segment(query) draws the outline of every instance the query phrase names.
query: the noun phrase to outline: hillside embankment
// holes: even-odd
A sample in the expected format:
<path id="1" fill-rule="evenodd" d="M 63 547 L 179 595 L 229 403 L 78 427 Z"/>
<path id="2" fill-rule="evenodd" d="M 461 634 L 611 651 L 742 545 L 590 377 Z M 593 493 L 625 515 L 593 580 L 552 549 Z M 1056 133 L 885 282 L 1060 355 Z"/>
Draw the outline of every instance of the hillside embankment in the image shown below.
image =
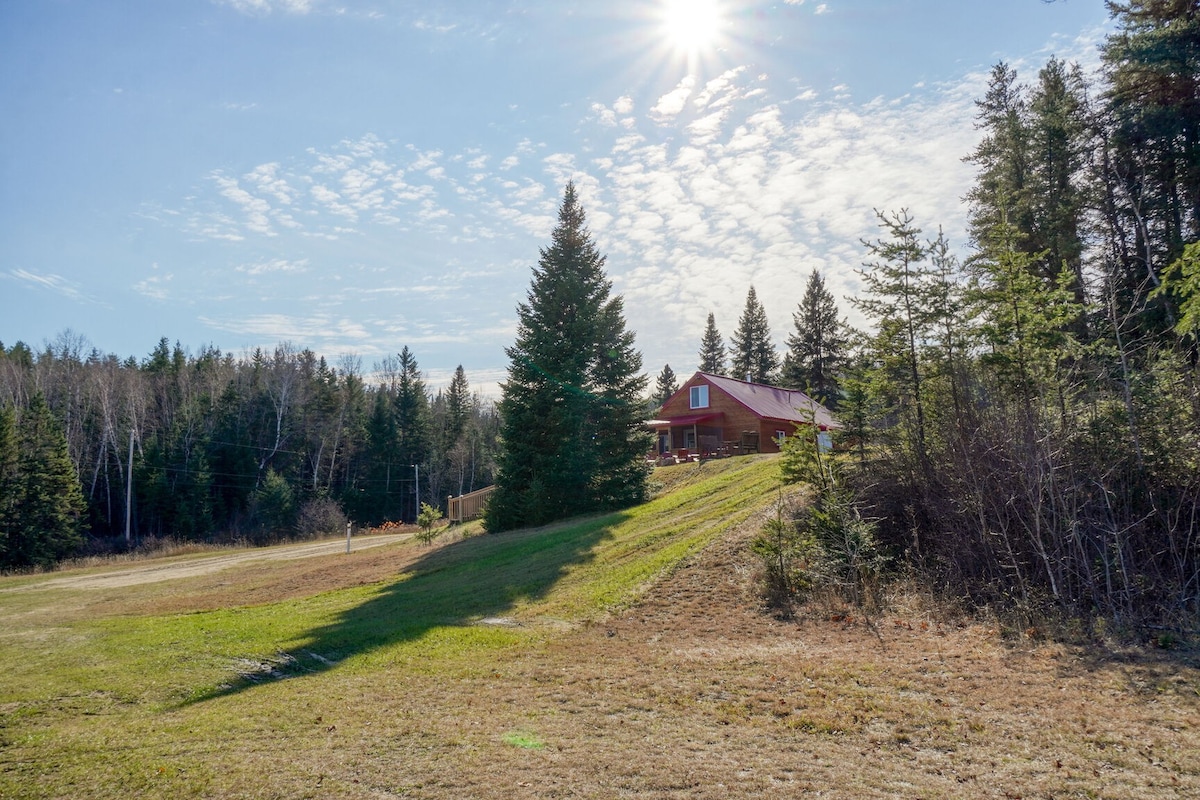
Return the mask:
<path id="1" fill-rule="evenodd" d="M 301 558 L 255 558 L 164 580 L 120 581 L 148 563 L 0 579 L 0 797 L 439 798 L 754 798 L 766 796 L 945 798 L 1158 798 L 1200 796 L 1200 671 L 1189 653 L 1060 642 L 942 613 L 930 603 L 899 593 L 871 631 L 848 608 L 808 607 L 794 620 L 780 620 L 761 608 L 747 545 L 777 496 L 776 464 L 768 457 L 661 468 L 654 478 L 664 489 L 651 503 L 625 512 L 491 537 L 465 527 L 445 533 L 431 548 L 406 539 Z M 172 559 L 173 568 L 215 556 Z"/>

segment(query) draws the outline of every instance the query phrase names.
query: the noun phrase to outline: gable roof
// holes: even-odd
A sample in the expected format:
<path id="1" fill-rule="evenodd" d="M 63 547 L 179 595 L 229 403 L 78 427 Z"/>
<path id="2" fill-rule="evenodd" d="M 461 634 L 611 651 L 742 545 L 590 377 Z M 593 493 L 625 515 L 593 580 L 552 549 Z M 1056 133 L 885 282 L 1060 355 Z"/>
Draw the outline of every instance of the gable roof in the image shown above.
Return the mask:
<path id="1" fill-rule="evenodd" d="M 814 422 L 821 429 L 842 427 L 827 408 L 803 392 L 760 384 L 750 383 L 722 376 L 698 372 L 695 377 L 702 377 L 711 385 L 746 407 L 761 418 L 803 423 Z"/>

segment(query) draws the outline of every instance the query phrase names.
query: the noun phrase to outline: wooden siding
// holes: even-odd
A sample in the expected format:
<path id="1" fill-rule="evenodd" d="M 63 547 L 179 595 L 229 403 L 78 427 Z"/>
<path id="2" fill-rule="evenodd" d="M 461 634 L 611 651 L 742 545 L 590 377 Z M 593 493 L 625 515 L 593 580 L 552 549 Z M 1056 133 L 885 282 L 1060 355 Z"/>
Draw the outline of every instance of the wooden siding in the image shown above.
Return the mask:
<path id="1" fill-rule="evenodd" d="M 759 433 L 759 451 L 766 453 L 775 453 L 780 451 L 774 435 L 777 430 L 784 430 L 790 435 L 794 430 L 794 423 L 781 421 L 760 419 L 756 414 L 740 402 L 734 399 L 706 380 L 702 374 L 696 374 L 688 381 L 664 405 L 659 415 L 664 421 L 674 417 L 684 417 L 704 413 L 723 413 L 723 420 L 709 423 L 701 423 L 700 427 L 707 428 L 720 426 L 720 437 L 723 442 L 739 441 L 743 431 L 753 431 Z M 709 407 L 702 409 L 691 409 L 690 404 L 690 388 L 697 385 L 709 385 Z M 683 441 L 671 441 L 671 449 L 683 448 Z"/>

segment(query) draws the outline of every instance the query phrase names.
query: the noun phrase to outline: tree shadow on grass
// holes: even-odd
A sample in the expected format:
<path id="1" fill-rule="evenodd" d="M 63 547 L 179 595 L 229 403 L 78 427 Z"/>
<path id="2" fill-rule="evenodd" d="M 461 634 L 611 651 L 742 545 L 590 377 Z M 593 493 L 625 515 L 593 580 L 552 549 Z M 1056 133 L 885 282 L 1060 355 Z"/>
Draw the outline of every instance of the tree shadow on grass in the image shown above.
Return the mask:
<path id="1" fill-rule="evenodd" d="M 269 682 L 327 671 L 348 658 L 382 648 L 419 639 L 435 628 L 475 625 L 479 620 L 504 616 L 519 602 L 543 598 L 572 567 L 592 561 L 596 546 L 613 535 L 611 530 L 629 517 L 626 512 L 562 522 L 541 528 L 469 538 L 431 551 L 403 571 L 399 577 L 368 600 L 339 614 L 333 622 L 306 633 L 295 646 L 267 661 L 247 663 L 251 666 L 231 681 L 192 695 L 180 705 L 190 705 L 239 693 Z"/>

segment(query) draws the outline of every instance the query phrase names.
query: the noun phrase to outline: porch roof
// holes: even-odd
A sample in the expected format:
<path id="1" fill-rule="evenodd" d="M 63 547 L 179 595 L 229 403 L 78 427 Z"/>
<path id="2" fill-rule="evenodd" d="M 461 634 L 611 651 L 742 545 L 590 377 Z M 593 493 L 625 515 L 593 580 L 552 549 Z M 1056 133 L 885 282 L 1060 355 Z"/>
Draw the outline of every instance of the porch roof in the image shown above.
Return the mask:
<path id="1" fill-rule="evenodd" d="M 655 427 L 675 427 L 688 426 L 705 422 L 716 421 L 723 421 L 724 417 L 724 412 L 709 412 L 711 413 L 697 414 L 675 417 L 668 419 L 653 420 L 649 423 Z"/>

